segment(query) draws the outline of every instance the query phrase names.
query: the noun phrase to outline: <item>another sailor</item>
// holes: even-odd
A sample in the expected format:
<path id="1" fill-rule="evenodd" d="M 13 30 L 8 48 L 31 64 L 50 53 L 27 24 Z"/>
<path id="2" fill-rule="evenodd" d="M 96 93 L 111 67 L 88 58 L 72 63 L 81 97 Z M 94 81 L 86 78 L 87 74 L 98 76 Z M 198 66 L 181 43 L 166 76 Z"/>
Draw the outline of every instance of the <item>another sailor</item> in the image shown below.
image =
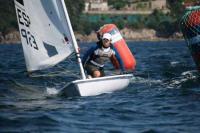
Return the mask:
<path id="1" fill-rule="evenodd" d="M 97 42 L 97 46 L 94 47 L 94 46 L 89 49 L 86 53 L 83 58 L 83 62 L 84 68 L 87 72 L 87 74 L 92 76 L 93 78 L 96 77 L 100 77 L 105 76 L 104 71 L 104 64 L 108 61 L 106 60 L 110 60 L 115 68 L 115 69 L 119 69 L 122 68 L 121 62 L 119 57 L 117 53 L 113 48 L 111 43 L 112 39 L 112 37 L 110 33 L 105 33 L 101 39 Z"/>

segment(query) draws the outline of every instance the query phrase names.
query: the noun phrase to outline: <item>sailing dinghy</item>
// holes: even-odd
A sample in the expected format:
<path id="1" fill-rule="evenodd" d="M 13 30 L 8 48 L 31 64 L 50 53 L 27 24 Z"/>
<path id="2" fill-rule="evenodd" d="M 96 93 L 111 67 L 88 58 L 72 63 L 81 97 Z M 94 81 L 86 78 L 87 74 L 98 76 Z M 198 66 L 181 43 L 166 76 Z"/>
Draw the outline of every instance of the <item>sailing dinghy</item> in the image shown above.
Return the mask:
<path id="1" fill-rule="evenodd" d="M 78 63 L 80 68 L 81 78 L 77 80 L 71 82 L 70 85 L 61 89 L 60 93 L 69 96 L 92 96 L 101 94 L 108 93 L 126 88 L 129 84 L 130 81 L 133 76 L 132 74 L 127 74 L 103 77 L 90 79 L 86 79 L 86 77 L 81 61 L 77 43 L 73 32 L 71 24 L 65 4 L 64 0 L 15 0 L 15 5 L 21 39 L 27 70 L 28 72 L 32 72 L 49 68 L 54 66 L 68 57 L 74 52 L 76 53 Z"/>

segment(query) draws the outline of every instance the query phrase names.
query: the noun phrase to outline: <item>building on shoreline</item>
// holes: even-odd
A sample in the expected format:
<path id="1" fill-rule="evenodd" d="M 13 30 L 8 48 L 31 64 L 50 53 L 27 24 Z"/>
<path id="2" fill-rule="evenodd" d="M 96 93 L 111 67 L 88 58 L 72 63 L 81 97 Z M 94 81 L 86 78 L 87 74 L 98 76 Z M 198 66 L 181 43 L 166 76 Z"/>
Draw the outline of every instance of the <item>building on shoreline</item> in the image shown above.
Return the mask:
<path id="1" fill-rule="evenodd" d="M 107 0 L 85 0 L 85 12 L 92 11 L 108 11 L 109 7 L 108 9 L 108 4 Z"/>
<path id="2" fill-rule="evenodd" d="M 159 10 L 163 10 L 167 8 L 167 1 L 165 0 L 149 0 L 145 1 L 135 0 L 128 0 L 128 5 L 125 7 L 128 8 L 130 10 L 153 10 L 157 9 Z"/>
<path id="3" fill-rule="evenodd" d="M 165 13 L 169 12 L 169 10 L 167 8 L 167 0 L 148 0 L 144 1 L 136 0 L 127 0 L 127 4 L 128 3 L 125 7 L 120 10 L 113 9 L 112 6 L 108 6 L 108 0 L 85 0 L 85 13 L 96 14 L 131 14 L 151 14 L 155 9 L 163 11 Z"/>
<path id="4" fill-rule="evenodd" d="M 188 1 L 190 2 L 186 1 L 182 3 L 185 8 L 187 7 L 194 6 L 200 6 L 200 1 L 194 2 L 192 2 Z"/>

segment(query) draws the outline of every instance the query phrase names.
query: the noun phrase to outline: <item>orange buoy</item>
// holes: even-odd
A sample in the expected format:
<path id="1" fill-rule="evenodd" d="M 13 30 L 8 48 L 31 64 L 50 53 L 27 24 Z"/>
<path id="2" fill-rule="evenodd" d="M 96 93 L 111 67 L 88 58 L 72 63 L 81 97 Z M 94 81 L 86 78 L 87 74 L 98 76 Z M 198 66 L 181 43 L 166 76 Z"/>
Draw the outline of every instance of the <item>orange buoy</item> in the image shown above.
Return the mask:
<path id="1" fill-rule="evenodd" d="M 98 31 L 100 35 L 103 35 L 105 33 L 110 33 L 112 36 L 112 43 L 114 47 L 118 53 L 120 57 L 123 64 L 124 69 L 127 70 L 134 70 L 136 65 L 136 61 L 135 58 L 130 50 L 127 45 L 125 40 L 123 38 L 121 34 L 115 24 L 107 24 L 103 26 L 102 26 L 99 31 Z"/>

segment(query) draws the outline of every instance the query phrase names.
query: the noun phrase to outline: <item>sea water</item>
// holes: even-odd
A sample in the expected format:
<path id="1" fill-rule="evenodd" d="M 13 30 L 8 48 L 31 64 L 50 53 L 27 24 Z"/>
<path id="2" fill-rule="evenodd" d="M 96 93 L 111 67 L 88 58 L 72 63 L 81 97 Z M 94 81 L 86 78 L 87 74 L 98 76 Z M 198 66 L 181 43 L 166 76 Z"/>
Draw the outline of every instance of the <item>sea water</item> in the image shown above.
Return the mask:
<path id="1" fill-rule="evenodd" d="M 137 66 L 134 73 L 135 77 L 131 81 L 130 85 L 124 90 L 112 93 L 89 97 L 76 97 L 72 98 L 56 95 L 59 88 L 65 85 L 71 81 L 79 77 L 79 69 L 75 63 L 75 58 L 71 57 L 71 59 L 65 61 L 51 69 L 40 72 L 31 77 L 27 75 L 25 65 L 21 44 L 11 45 L 0 45 L 0 132 L 39 132 L 88 133 L 177 133 L 197 133 L 200 129 L 200 78 L 185 42 L 181 41 L 172 41 L 150 42 L 128 42 L 129 47 L 134 54 L 137 61 Z M 93 43 L 80 43 L 81 51 L 83 54 Z"/>

